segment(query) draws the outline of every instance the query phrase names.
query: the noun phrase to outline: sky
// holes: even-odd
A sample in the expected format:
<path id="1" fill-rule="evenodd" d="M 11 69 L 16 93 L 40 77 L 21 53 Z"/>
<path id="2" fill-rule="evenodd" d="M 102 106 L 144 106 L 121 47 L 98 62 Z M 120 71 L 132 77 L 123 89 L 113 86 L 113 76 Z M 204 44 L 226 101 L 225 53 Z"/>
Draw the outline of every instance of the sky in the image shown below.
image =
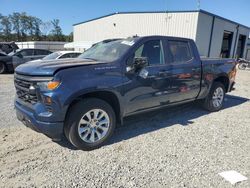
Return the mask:
<path id="1" fill-rule="evenodd" d="M 44 21 L 49 21 L 53 19 L 59 19 L 64 34 L 68 34 L 73 31 L 73 24 L 109 14 L 111 13 L 129 11 L 150 11 L 193 10 L 197 10 L 198 0 L 0 0 L 0 13 L 4 15 L 12 14 L 14 12 L 27 12 L 27 14 L 38 17 Z M 248 26 L 250 27 L 250 0 L 200 0 L 200 8 L 207 11 Z"/>

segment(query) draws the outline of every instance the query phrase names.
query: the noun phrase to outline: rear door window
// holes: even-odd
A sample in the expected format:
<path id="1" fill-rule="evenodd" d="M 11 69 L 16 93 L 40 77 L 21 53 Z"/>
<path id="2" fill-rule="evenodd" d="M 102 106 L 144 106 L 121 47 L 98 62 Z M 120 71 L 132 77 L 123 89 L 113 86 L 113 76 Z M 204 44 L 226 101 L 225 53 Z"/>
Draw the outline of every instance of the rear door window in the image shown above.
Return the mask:
<path id="1" fill-rule="evenodd" d="M 170 55 L 172 58 L 172 63 L 184 63 L 189 61 L 193 59 L 193 55 L 191 50 L 189 42 L 185 41 L 177 41 L 169 40 L 168 42 L 170 50 Z"/>

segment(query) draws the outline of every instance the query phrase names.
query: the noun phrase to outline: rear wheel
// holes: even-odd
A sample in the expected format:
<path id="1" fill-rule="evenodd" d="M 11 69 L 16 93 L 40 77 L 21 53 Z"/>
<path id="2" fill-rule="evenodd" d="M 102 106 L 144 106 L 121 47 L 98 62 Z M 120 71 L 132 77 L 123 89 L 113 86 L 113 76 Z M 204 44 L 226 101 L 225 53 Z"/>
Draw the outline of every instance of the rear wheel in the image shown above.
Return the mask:
<path id="1" fill-rule="evenodd" d="M 219 82 L 214 82 L 206 99 L 204 99 L 203 104 L 204 108 L 211 112 L 218 111 L 223 107 L 223 105 L 225 94 L 225 88 L 223 84 Z"/>
<path id="2" fill-rule="evenodd" d="M 4 63 L 0 62 L 0 74 L 2 74 L 6 72 L 6 67 Z"/>
<path id="3" fill-rule="evenodd" d="M 79 149 L 86 150 L 90 150 L 95 149 L 100 147 L 111 137 L 113 132 L 115 128 L 116 121 L 115 114 L 112 108 L 109 104 L 102 100 L 95 98 L 90 98 L 79 102 L 72 107 L 67 117 L 65 128 L 65 134 L 67 138 L 73 145 Z"/>

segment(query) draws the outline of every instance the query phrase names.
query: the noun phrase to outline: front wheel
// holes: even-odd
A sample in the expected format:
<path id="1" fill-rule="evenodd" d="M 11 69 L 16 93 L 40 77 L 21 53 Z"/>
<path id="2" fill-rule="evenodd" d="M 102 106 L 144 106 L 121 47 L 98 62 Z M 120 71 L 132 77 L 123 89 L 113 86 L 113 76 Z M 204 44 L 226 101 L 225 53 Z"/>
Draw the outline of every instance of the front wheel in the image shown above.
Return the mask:
<path id="1" fill-rule="evenodd" d="M 116 119 L 115 114 L 111 106 L 106 102 L 100 99 L 94 98 L 88 98 L 79 102 L 72 107 L 67 117 L 65 128 L 65 135 L 72 144 L 79 149 L 86 150 L 92 150 L 100 147 L 105 144 L 107 140 L 111 137 L 116 125 Z"/>
<path id="2" fill-rule="evenodd" d="M 203 104 L 204 108 L 212 112 L 219 111 L 223 106 L 224 99 L 225 95 L 225 88 L 223 84 L 219 82 L 214 82 L 206 99 L 204 99 Z"/>

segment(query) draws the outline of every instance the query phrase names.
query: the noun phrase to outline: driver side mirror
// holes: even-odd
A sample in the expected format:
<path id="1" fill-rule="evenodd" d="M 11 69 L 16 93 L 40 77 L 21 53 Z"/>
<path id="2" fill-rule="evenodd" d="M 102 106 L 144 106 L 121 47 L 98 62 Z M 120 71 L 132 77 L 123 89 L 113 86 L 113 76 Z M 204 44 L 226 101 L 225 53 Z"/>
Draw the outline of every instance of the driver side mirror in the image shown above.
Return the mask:
<path id="1" fill-rule="evenodd" d="M 127 72 L 137 72 L 147 66 L 148 66 L 148 58 L 146 57 L 134 57 L 136 58 L 132 58 L 128 59 L 127 64 L 128 65 L 127 68 Z"/>

